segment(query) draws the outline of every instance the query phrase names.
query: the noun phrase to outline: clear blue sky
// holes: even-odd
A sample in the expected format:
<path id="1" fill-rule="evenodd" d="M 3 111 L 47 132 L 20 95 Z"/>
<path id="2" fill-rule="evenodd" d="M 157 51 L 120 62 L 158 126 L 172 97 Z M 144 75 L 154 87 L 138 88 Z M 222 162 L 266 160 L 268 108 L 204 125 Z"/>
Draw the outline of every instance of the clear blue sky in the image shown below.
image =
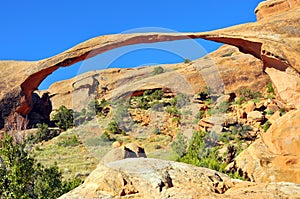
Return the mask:
<path id="1" fill-rule="evenodd" d="M 109 0 L 87 0 L 83 1 L 75 0 L 31 0 L 21 1 L 12 0 L 8 1 L 2 1 L 0 5 L 0 60 L 37 60 L 49 57 L 59 53 L 79 43 L 96 36 L 107 34 L 120 33 L 131 29 L 147 27 L 156 27 L 169 29 L 180 32 L 193 31 L 205 31 L 217 29 L 247 22 L 256 21 L 254 9 L 261 0 L 252 0 L 248 1 L 236 0 L 225 1 L 221 0 L 215 1 L 186 0 L 182 1 L 177 0 L 154 0 L 148 1 L 136 0 L 120 1 Z M 158 50 L 145 49 L 129 53 L 113 63 L 108 67 L 131 67 L 154 63 L 173 63 L 182 61 L 182 58 L 166 52 Z M 63 69 L 56 72 L 44 81 L 40 87 L 42 89 L 46 88 L 52 83 L 58 80 L 69 78 L 77 74 L 81 65 L 77 64 L 67 69 Z M 204 48 L 208 53 L 218 48 L 221 44 L 197 40 Z M 194 55 L 188 58 L 195 59 Z M 185 45 L 179 42 L 178 45 Z"/>

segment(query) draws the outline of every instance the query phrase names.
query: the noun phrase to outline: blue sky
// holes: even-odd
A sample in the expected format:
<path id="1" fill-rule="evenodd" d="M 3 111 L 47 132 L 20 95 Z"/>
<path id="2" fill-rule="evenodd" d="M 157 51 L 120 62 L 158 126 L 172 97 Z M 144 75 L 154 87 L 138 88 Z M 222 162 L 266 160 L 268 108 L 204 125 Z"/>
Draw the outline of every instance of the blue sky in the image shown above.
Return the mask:
<path id="1" fill-rule="evenodd" d="M 254 9 L 261 0 L 241 1 L 242 0 L 218 1 L 211 1 L 189 0 L 182 1 L 170 0 L 154 0 L 148 1 L 136 0 L 120 1 L 109 0 L 87 0 L 83 1 L 75 0 L 31 0 L 23 1 L 12 0 L 8 1 L 2 1 L 0 5 L 0 60 L 37 60 L 49 57 L 57 54 L 79 43 L 96 36 L 107 34 L 121 33 L 126 31 L 133 32 L 132 29 L 141 28 L 137 31 L 158 30 L 168 30 L 180 32 L 193 32 L 213 30 L 247 22 L 252 22 L 256 20 L 254 12 Z M 168 50 L 150 46 L 141 46 L 134 50 L 123 49 L 114 53 L 128 52 L 111 62 L 104 63 L 97 61 L 98 65 L 103 64 L 107 66 L 99 66 L 96 69 L 111 67 L 132 67 L 151 64 L 164 63 L 172 63 L 181 62 L 183 58 L 174 54 Z M 40 89 L 45 89 L 52 83 L 56 81 L 72 77 L 79 73 L 87 70 L 82 70 L 82 63 L 68 68 L 61 69 L 50 76 L 41 84 Z M 203 55 L 205 51 L 210 52 L 218 48 L 221 44 L 200 40 L 195 41 L 205 49 L 197 55 L 194 53 L 183 55 L 187 58 L 194 59 Z M 187 44 L 178 42 L 171 44 L 177 49 Z M 104 60 L 111 55 L 105 54 L 101 57 L 97 57 L 98 60 Z"/>

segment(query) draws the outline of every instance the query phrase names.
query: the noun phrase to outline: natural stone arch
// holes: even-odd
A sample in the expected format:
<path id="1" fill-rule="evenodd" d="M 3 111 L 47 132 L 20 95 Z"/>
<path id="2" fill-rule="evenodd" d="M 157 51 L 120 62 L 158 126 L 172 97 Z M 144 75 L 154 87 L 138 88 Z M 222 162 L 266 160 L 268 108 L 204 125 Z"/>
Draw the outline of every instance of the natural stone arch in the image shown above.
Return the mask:
<path id="1" fill-rule="evenodd" d="M 300 7 L 288 11 L 285 15 L 280 15 L 265 19 L 255 23 L 251 23 L 235 26 L 224 29 L 203 33 L 146 33 L 124 34 L 107 35 L 94 38 L 80 44 L 68 50 L 53 57 L 38 61 L 33 62 L 9 61 L 0 61 L 0 68 L 7 71 L 1 75 L 2 82 L 0 83 L 1 115 L 0 128 L 3 127 L 4 119 L 8 117 L 10 112 L 14 110 L 23 115 L 28 114 L 32 108 L 32 92 L 37 89 L 40 83 L 49 75 L 60 67 L 66 67 L 112 49 L 128 45 L 188 39 L 195 39 L 200 38 L 228 44 L 236 46 L 244 53 L 249 53 L 262 60 L 263 60 L 266 71 L 270 76 L 277 89 L 279 96 L 284 100 L 297 108 L 300 108 L 300 104 L 299 100 L 300 96 L 300 80 L 299 76 L 300 68 L 300 59 L 299 55 L 300 43 L 299 38 L 300 26 L 299 22 L 300 18 Z M 293 79 L 294 85 L 282 86 L 281 82 L 275 81 L 279 74 Z M 284 29 L 284 27 L 292 27 L 292 30 L 288 29 Z M 272 19 L 276 17 L 276 22 Z M 287 75 L 286 71 L 289 71 Z"/>

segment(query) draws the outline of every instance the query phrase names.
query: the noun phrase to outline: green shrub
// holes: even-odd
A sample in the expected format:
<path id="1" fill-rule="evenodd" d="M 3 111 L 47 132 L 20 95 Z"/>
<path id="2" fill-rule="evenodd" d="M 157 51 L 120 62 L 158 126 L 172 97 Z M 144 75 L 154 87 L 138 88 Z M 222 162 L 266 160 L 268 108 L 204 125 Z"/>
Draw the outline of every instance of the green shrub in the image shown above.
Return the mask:
<path id="1" fill-rule="evenodd" d="M 228 57 L 232 56 L 234 52 L 227 52 L 229 53 L 222 54 L 221 57 Z"/>
<path id="2" fill-rule="evenodd" d="M 161 90 L 156 90 L 150 95 L 150 99 L 153 100 L 161 100 L 163 98 L 164 92 Z"/>
<path id="3" fill-rule="evenodd" d="M 267 99 L 275 99 L 275 96 L 272 94 L 268 94 L 267 97 Z"/>
<path id="4" fill-rule="evenodd" d="M 160 129 L 157 127 L 155 127 L 153 131 L 153 134 L 157 135 L 160 134 Z"/>
<path id="5" fill-rule="evenodd" d="M 150 99 L 142 96 L 140 97 L 136 97 L 135 99 L 137 104 L 137 108 L 144 109 L 146 110 L 150 108 L 151 107 L 150 104 Z"/>
<path id="6" fill-rule="evenodd" d="M 110 101 L 109 101 L 104 98 L 103 98 L 99 104 L 99 101 L 95 99 L 95 100 L 90 101 L 90 103 L 88 105 L 88 114 L 84 114 L 88 117 L 91 117 L 95 115 L 102 116 L 106 116 L 107 114 L 105 110 L 105 107 L 109 106 L 111 104 Z"/>
<path id="7" fill-rule="evenodd" d="M 270 82 L 266 85 L 267 93 L 275 95 L 275 92 L 273 87 L 272 82 Z"/>
<path id="8" fill-rule="evenodd" d="M 14 143 L 11 136 L 5 136 L 1 142 L 0 155 L 2 160 L 2 164 L 0 168 L 0 198 L 9 198 L 7 199 L 22 198 L 24 199 L 29 198 L 57 198 L 67 192 L 76 187 L 83 182 L 79 180 L 63 181 L 61 172 L 58 169 L 57 164 L 50 167 L 45 167 L 35 161 L 28 153 L 25 149 L 27 143 L 21 144 Z"/>
<path id="9" fill-rule="evenodd" d="M 179 157 L 181 158 L 182 157 L 186 154 L 187 146 L 187 138 L 180 132 L 178 132 L 176 137 L 174 141 L 170 145 L 173 150 L 178 156 Z"/>
<path id="10" fill-rule="evenodd" d="M 266 110 L 266 114 L 269 115 L 273 115 L 275 113 L 271 110 Z"/>
<path id="11" fill-rule="evenodd" d="M 262 93 L 254 91 L 250 90 L 252 89 L 247 88 L 245 89 L 238 90 L 238 94 L 242 97 L 244 98 L 244 100 L 248 101 L 248 100 L 260 98 L 262 97 Z"/>
<path id="12" fill-rule="evenodd" d="M 205 111 L 203 110 L 199 110 L 199 112 L 197 113 L 195 117 L 197 117 L 195 118 L 199 120 L 202 119 L 204 117 L 205 113 Z"/>
<path id="13" fill-rule="evenodd" d="M 181 115 L 181 114 L 178 108 L 174 106 L 169 106 L 166 108 L 166 112 L 172 116 L 175 117 L 180 117 Z"/>
<path id="14" fill-rule="evenodd" d="M 184 59 L 184 63 L 188 64 L 186 63 L 191 63 L 192 61 L 190 59 L 186 58 Z"/>
<path id="15" fill-rule="evenodd" d="M 106 129 L 107 131 L 113 134 L 124 134 L 125 132 L 121 129 L 120 129 L 118 124 L 116 120 L 112 119 L 108 124 L 107 128 Z"/>
<path id="16" fill-rule="evenodd" d="M 81 144 L 79 140 L 78 141 L 77 136 L 73 136 L 72 138 L 69 138 L 65 140 L 61 141 L 57 143 L 58 146 L 67 147 L 72 147 L 77 146 Z"/>
<path id="17" fill-rule="evenodd" d="M 160 74 L 164 72 L 164 69 L 160 66 L 156 67 L 155 67 L 152 72 L 152 75 L 156 75 Z"/>
<path id="18" fill-rule="evenodd" d="M 217 113 L 224 113 L 228 112 L 230 105 L 231 104 L 227 101 L 223 101 L 225 102 L 221 102 L 218 106 L 214 108 L 216 114 Z"/>
<path id="19" fill-rule="evenodd" d="M 34 134 L 29 134 L 26 140 L 28 142 L 26 143 L 34 144 L 43 141 L 47 141 L 59 135 L 59 132 L 56 130 L 55 129 L 51 130 L 49 129 L 47 124 L 37 124 L 38 129 L 36 133 Z"/>
<path id="20" fill-rule="evenodd" d="M 105 131 L 100 137 L 100 142 L 104 142 L 102 143 L 108 142 L 112 142 L 117 140 L 113 138 L 111 138 L 111 137 L 107 131 Z"/>
<path id="21" fill-rule="evenodd" d="M 283 116 L 286 112 L 284 108 L 282 108 L 278 111 L 280 112 L 280 116 Z"/>
<path id="22" fill-rule="evenodd" d="M 224 172 L 225 170 L 226 165 L 223 163 L 221 158 L 218 153 L 218 147 L 210 147 L 207 143 L 207 133 L 203 131 L 201 132 L 196 132 L 194 133 L 187 149 L 186 155 L 179 159 L 180 161 L 202 167 L 205 167 L 216 170 L 220 172 Z"/>
<path id="23" fill-rule="evenodd" d="M 176 106 L 179 108 L 181 108 L 189 104 L 190 102 L 190 100 L 188 96 L 182 93 L 178 93 L 175 98 L 176 102 Z"/>
<path id="24" fill-rule="evenodd" d="M 74 120 L 73 116 L 74 112 L 72 109 L 69 109 L 63 105 L 55 112 L 55 114 L 53 116 L 53 120 L 57 126 L 61 129 L 65 131 L 70 128 L 74 126 Z"/>
<path id="25" fill-rule="evenodd" d="M 164 107 L 163 103 L 161 103 L 157 101 L 156 101 L 151 104 L 151 108 L 155 111 L 161 112 L 165 109 L 162 108 Z"/>
<path id="26" fill-rule="evenodd" d="M 272 124 L 268 121 L 264 123 L 266 124 L 263 125 L 263 129 L 265 133 L 269 128 L 271 125 Z"/>

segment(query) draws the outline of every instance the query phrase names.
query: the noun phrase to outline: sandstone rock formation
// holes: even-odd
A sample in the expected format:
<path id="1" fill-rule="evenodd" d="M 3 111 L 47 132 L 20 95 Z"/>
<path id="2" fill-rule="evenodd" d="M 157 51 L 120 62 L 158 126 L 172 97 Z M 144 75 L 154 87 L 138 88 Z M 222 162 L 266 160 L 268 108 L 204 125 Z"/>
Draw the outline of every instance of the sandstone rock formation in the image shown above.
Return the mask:
<path id="1" fill-rule="evenodd" d="M 270 128 L 270 129 L 257 140 L 248 148 L 239 155 L 236 159 L 236 167 L 242 169 L 250 177 L 252 181 L 259 182 L 291 182 L 300 183 L 300 122 L 300 111 L 292 111 L 279 118 Z"/>
<path id="2" fill-rule="evenodd" d="M 282 183 L 260 184 L 231 180 L 228 176 L 209 169 L 197 167 L 181 163 L 145 158 L 134 158 L 130 159 L 126 159 L 104 165 L 100 164 L 90 175 L 85 181 L 83 185 L 60 197 L 60 199 L 69 199 L 82 198 L 86 199 L 93 198 L 143 198 L 147 199 L 158 198 L 236 198 L 274 198 L 278 197 L 285 198 L 295 198 L 300 195 L 300 186 L 292 183 Z"/>

